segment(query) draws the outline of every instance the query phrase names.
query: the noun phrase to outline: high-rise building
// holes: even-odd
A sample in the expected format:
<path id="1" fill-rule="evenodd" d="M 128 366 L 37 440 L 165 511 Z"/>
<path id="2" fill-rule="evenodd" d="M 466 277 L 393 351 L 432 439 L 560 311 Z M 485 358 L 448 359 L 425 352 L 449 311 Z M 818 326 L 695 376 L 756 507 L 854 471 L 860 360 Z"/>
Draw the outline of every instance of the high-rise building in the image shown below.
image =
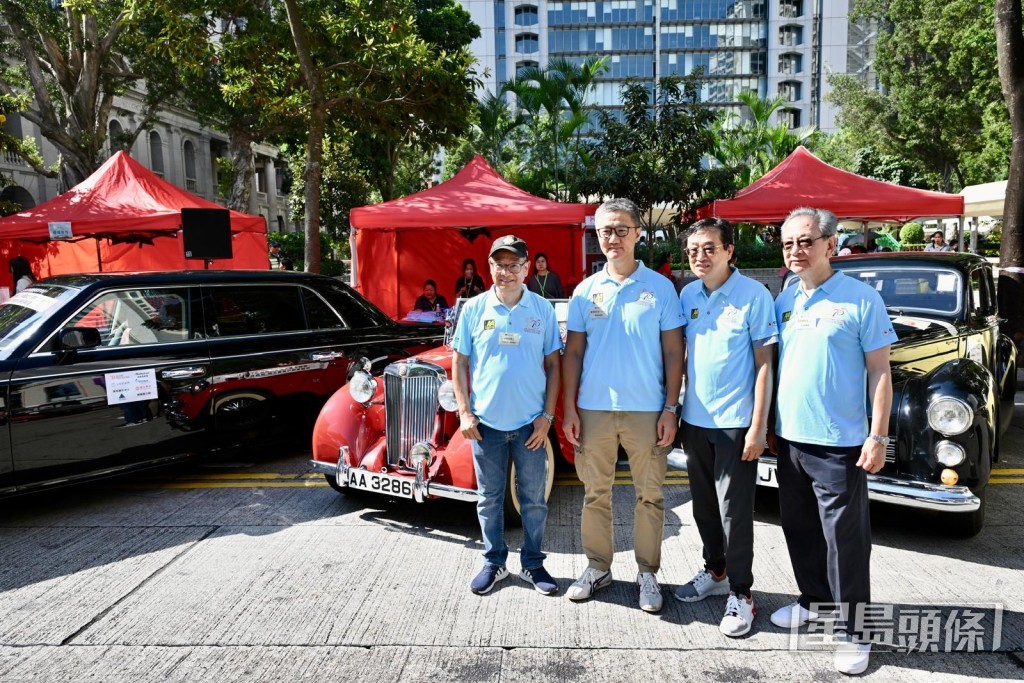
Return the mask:
<path id="1" fill-rule="evenodd" d="M 470 46 L 485 73 L 485 88 L 495 92 L 525 66 L 542 66 L 555 57 L 581 61 L 591 55 L 608 56 L 610 69 L 598 80 L 592 102 L 609 110 L 620 106 L 619 91 L 624 79 L 632 77 L 651 83 L 668 74 L 689 74 L 696 66 L 704 69 L 703 100 L 721 107 L 739 107 L 738 92 L 753 91 L 762 97 L 784 96 L 786 103 L 779 111 L 779 120 L 792 128 L 814 125 L 829 132 L 835 128 L 835 109 L 825 101 L 828 73 L 855 73 L 875 87 L 872 63 L 875 36 L 869 24 L 848 21 L 850 0 L 642 0 L 601 0 L 589 2 L 560 2 L 545 0 L 460 0 L 481 29 L 481 37 Z"/>

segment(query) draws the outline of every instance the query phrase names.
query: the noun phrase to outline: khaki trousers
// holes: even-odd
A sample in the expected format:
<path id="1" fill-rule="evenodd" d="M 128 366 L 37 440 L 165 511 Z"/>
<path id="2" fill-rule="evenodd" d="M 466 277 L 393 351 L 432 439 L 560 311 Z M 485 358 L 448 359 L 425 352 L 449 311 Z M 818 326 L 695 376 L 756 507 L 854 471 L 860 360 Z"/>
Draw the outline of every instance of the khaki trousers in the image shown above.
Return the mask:
<path id="1" fill-rule="evenodd" d="M 668 447 L 656 447 L 659 412 L 605 411 L 580 410 L 581 448 L 576 452 L 575 468 L 586 489 L 581 524 L 582 545 L 590 566 L 600 571 L 609 571 L 613 560 L 614 550 L 612 515 L 612 486 L 614 482 L 619 444 L 626 451 L 634 484 L 636 500 L 634 515 L 633 541 L 635 556 L 640 572 L 657 572 L 660 567 L 664 520 L 664 500 L 662 488 L 666 473 Z"/>

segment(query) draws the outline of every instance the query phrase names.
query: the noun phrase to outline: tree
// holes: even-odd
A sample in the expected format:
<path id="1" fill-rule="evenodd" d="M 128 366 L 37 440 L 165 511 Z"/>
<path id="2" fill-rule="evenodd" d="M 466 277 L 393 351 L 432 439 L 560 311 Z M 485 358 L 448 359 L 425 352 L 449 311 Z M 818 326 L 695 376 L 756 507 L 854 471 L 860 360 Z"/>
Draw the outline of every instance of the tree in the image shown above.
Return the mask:
<path id="1" fill-rule="evenodd" d="M 579 191 L 570 180 L 574 170 L 580 175 L 577 162 L 582 148 L 582 132 L 590 121 L 592 109 L 586 101 L 595 79 L 607 70 L 608 57 L 589 57 L 580 63 L 564 58 L 551 59 L 545 68 L 531 67 L 521 69 L 515 78 L 505 84 L 504 91 L 516 95 L 517 106 L 526 114 L 526 119 L 531 130 L 528 139 L 532 141 L 532 154 L 524 161 L 532 171 L 524 173 L 526 167 L 513 175 L 525 176 L 527 188 L 537 194 L 546 194 L 557 200 L 572 200 Z"/>
<path id="2" fill-rule="evenodd" d="M 1006 317 L 1008 330 L 1018 347 L 1024 340 L 1024 236 L 1024 124 L 1024 23 L 1022 19 L 1021 0 L 995 0 L 995 28 L 997 39 L 999 72 L 1004 99 L 1013 133 L 1004 208 L 1002 237 L 1000 248 L 1000 271 L 998 287 L 999 308 L 1002 315 Z"/>
<path id="3" fill-rule="evenodd" d="M 828 99 L 841 107 L 838 123 L 855 138 L 856 146 L 876 149 L 879 153 L 905 157 L 916 163 L 918 175 L 928 177 L 930 186 L 949 192 L 969 184 L 1000 179 L 1007 163 L 1009 135 L 1005 108 L 1000 98 L 993 21 L 993 0 L 858 0 L 854 15 L 878 21 L 879 25 L 875 66 L 883 90 L 871 90 L 859 79 L 850 75 L 834 75 L 828 78 L 833 90 Z"/>
<path id="4" fill-rule="evenodd" d="M 0 43 L 17 47 L 18 68 L 4 66 L 0 71 L 0 93 L 11 97 L 30 96 L 33 105 L 20 111 L 23 117 L 39 126 L 42 133 L 60 152 L 59 172 L 42 166 L 29 148 L 19 147 L 15 149 L 38 172 L 49 177 L 59 177 L 62 189 L 66 190 L 80 182 L 98 168 L 108 133 L 107 127 L 115 96 L 128 87 L 145 81 L 145 107 L 134 129 L 126 132 L 119 144 L 129 147 L 140 132 L 150 124 L 158 108 L 170 94 L 167 63 L 147 58 L 144 46 L 153 36 L 144 32 L 152 25 L 141 25 L 137 31 L 128 31 L 128 15 L 123 0 L 101 2 L 66 0 L 58 5 L 44 0 L 5 0 L 0 6 Z M 11 54 L 0 54 L 0 61 Z"/>
<path id="5" fill-rule="evenodd" d="M 642 212 L 641 221 L 647 229 L 654 228 L 654 206 L 659 205 L 675 206 L 686 220 L 692 216 L 692 209 L 711 199 L 726 195 L 733 189 L 731 173 L 719 168 L 710 168 L 703 162 L 715 148 L 711 125 L 715 118 L 714 112 L 700 101 L 700 73 L 695 72 L 685 77 L 671 76 L 660 79 L 653 102 L 647 84 L 635 80 L 627 81 L 620 90 L 623 107 L 621 121 L 612 113 L 602 111 L 599 115 L 604 135 L 590 144 L 593 167 L 583 190 L 600 197 L 626 197 L 635 202 Z"/>
<path id="6" fill-rule="evenodd" d="M 762 99 L 753 90 L 739 93 L 738 98 L 744 105 L 743 115 L 730 109 L 719 115 L 713 127 L 715 140 L 714 155 L 717 161 L 735 174 L 738 187 L 745 187 L 758 179 L 782 161 L 800 145 L 812 145 L 818 134 L 814 126 L 793 132 L 783 123 L 772 123 L 772 118 L 787 100 L 780 96 L 773 99 Z M 736 119 L 742 120 L 737 125 Z"/>

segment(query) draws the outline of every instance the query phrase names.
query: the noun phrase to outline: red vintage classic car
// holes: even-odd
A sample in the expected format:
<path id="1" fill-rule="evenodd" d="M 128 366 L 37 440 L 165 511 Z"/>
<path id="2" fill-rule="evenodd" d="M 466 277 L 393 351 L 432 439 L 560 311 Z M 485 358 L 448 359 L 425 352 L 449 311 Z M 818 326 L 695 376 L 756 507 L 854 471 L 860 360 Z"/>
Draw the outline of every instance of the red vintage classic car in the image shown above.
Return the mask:
<path id="1" fill-rule="evenodd" d="M 318 417 L 313 434 L 313 469 L 323 472 L 328 483 L 340 493 L 365 491 L 422 502 L 439 497 L 476 502 L 477 488 L 470 443 L 461 436 L 453 385 L 451 381 L 452 354 L 450 342 L 461 305 L 460 299 L 449 317 L 445 345 L 380 367 L 364 358 L 347 384 L 329 399 Z M 547 492 L 550 496 L 557 457 L 572 463 L 575 450 L 553 426 L 546 447 L 549 462 Z M 506 517 L 513 522 L 518 519 L 518 500 L 510 477 L 506 497 Z M 567 310 L 566 301 L 554 301 L 563 336 Z M 554 423 L 560 425 L 560 413 Z"/>

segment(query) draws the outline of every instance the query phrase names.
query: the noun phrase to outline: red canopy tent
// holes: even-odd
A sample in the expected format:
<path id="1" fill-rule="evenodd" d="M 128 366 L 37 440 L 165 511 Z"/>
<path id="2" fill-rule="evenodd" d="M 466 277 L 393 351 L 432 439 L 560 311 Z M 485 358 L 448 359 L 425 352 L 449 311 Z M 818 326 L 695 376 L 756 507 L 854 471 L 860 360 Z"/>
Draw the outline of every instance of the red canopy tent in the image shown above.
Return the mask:
<path id="1" fill-rule="evenodd" d="M 548 256 L 551 269 L 559 274 L 567 288 L 583 279 L 583 225 L 587 216 L 595 213 L 596 205 L 560 203 L 536 197 L 507 182 L 479 154 L 451 179 L 434 187 L 396 200 L 352 210 L 354 276 L 358 290 L 393 317 L 401 317 L 412 309 L 426 279 L 436 280 L 440 293 L 452 303 L 455 281 L 461 274 L 463 258 L 473 258 L 484 281 L 489 281 L 486 263 L 491 243 L 498 237 L 513 233 L 526 241 L 532 255 L 542 251 Z"/>
<path id="2" fill-rule="evenodd" d="M 866 221 L 905 221 L 920 217 L 960 216 L 965 208 L 963 196 L 908 188 L 868 178 L 836 168 L 822 161 L 801 146 L 763 177 L 736 193 L 732 199 L 715 201 L 698 209 L 698 217 L 713 216 L 730 220 L 764 223 L 781 223 L 793 209 L 804 206 L 827 209 L 843 219 Z"/>
<path id="3" fill-rule="evenodd" d="M 7 260 L 18 254 L 27 257 L 38 277 L 75 272 L 173 270 L 204 267 L 203 259 L 185 259 L 180 232 L 182 208 L 224 208 L 219 205 L 189 193 L 160 178 L 122 151 L 113 156 L 88 178 L 69 191 L 31 209 L 0 219 L 0 255 Z M 233 258 L 214 261 L 215 267 L 227 269 L 269 268 L 265 218 L 231 211 L 230 216 Z M 73 236 L 71 241 L 50 240 L 49 222 L 70 222 Z"/>

